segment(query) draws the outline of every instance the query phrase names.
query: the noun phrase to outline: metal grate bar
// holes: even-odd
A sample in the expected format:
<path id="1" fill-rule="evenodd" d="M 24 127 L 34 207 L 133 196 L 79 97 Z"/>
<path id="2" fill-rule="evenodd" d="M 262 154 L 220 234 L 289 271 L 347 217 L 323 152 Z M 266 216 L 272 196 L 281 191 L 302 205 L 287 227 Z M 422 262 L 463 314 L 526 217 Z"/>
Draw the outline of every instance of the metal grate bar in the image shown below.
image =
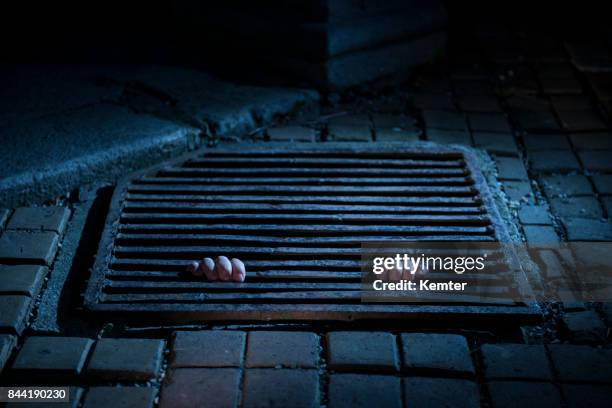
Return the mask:
<path id="1" fill-rule="evenodd" d="M 423 206 L 407 206 L 397 205 L 393 206 L 351 205 L 303 204 L 231 203 L 220 204 L 212 203 L 199 204 L 180 202 L 166 202 L 156 201 L 143 203 L 139 202 L 127 201 L 124 206 L 124 213 L 143 212 L 188 213 L 204 213 L 219 212 L 224 214 L 229 212 L 252 213 L 304 213 L 351 213 L 355 212 L 368 213 L 373 212 L 377 213 L 410 214 L 440 214 L 451 213 L 484 214 L 486 210 L 481 206 L 449 207 Z"/>
<path id="2" fill-rule="evenodd" d="M 177 320 L 188 319 L 343 319 L 418 316 L 438 311 L 443 315 L 513 314 L 534 316 L 534 308 L 497 299 L 513 290 L 502 276 L 509 271 L 498 253 L 495 275 L 483 273 L 466 275 L 431 273 L 430 280 L 470 281 L 473 288 L 486 287 L 496 305 L 425 305 L 424 309 L 400 304 L 365 304 L 361 302 L 360 248 L 363 241 L 494 241 L 507 239 L 507 234 L 473 158 L 466 151 L 423 148 L 375 150 L 368 148 L 333 147 L 329 150 L 282 148 L 275 150 L 256 149 L 235 151 L 210 149 L 199 155 L 145 171 L 128 178 L 116 188 L 93 275 L 86 296 L 86 307 L 96 311 L 145 314 Z M 185 275 L 187 261 L 224 254 L 239 257 L 245 261 L 248 270 L 246 283 L 211 283 Z M 475 293 L 463 298 L 466 302 L 480 300 Z"/>
<path id="3" fill-rule="evenodd" d="M 158 177 L 144 177 L 133 182 L 136 184 L 164 184 L 168 183 L 183 184 L 266 184 L 282 185 L 284 184 L 293 185 L 403 185 L 467 185 L 473 182 L 467 177 L 462 176 L 446 177 L 425 177 L 421 176 L 409 177 L 364 177 L 358 178 L 342 177 L 263 177 L 259 176 L 245 177 L 168 177 L 160 176 Z"/>
<path id="4" fill-rule="evenodd" d="M 407 177 L 411 176 L 415 177 L 430 176 L 444 177 L 459 176 L 467 176 L 468 172 L 463 168 L 405 168 L 389 169 L 391 168 L 364 168 L 360 167 L 350 168 L 296 168 L 274 167 L 268 167 L 264 168 L 257 168 L 257 173 L 261 176 L 275 176 L 279 177 L 298 176 L 341 177 L 378 177 L 383 176 L 402 177 Z M 236 176 L 243 177 L 254 173 L 253 168 L 211 168 L 207 169 L 195 168 L 169 168 L 158 171 L 157 176 L 184 177 L 191 177 Z"/>
<path id="5" fill-rule="evenodd" d="M 248 165 L 248 167 L 254 167 L 258 166 L 263 167 L 285 166 L 292 167 L 337 167 L 344 168 L 356 166 L 361 167 L 398 168 L 426 168 L 449 167 L 462 167 L 464 163 L 460 160 L 451 160 L 441 157 L 436 160 L 392 159 L 387 158 L 383 159 L 371 158 L 360 159 L 350 158 L 340 158 L 323 155 L 318 158 L 293 158 L 273 157 L 269 158 L 241 157 L 216 157 L 213 155 L 204 159 L 191 160 L 184 163 L 182 167 L 195 167 L 199 168 L 222 167 L 241 165 Z"/>
<path id="6" fill-rule="evenodd" d="M 194 202 L 223 203 L 227 202 L 232 203 L 238 202 L 247 203 L 317 203 L 321 204 L 332 203 L 345 203 L 376 205 L 386 205 L 393 203 L 412 205 L 438 205 L 442 206 L 449 205 L 453 206 L 472 205 L 478 205 L 482 203 L 478 197 L 464 197 L 432 196 L 425 197 L 415 196 L 399 197 L 389 196 L 385 197 L 381 196 L 365 196 L 361 195 L 349 196 L 320 196 L 316 195 L 302 196 L 277 196 L 271 195 L 249 196 L 207 195 L 183 194 L 172 195 L 143 193 L 141 194 L 125 193 L 125 199 L 131 201 L 179 201 Z"/>

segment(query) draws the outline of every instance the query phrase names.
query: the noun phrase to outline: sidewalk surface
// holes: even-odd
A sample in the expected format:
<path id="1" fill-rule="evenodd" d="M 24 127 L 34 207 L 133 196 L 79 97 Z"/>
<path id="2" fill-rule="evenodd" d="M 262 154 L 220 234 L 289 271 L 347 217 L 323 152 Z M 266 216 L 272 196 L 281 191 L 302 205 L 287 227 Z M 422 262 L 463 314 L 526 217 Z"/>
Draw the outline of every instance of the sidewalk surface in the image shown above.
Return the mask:
<path id="1" fill-rule="evenodd" d="M 0 205 L 13 206 L 30 201 L 40 202 L 67 192 L 76 187 L 94 182 L 113 182 L 127 172 L 178 154 L 207 142 L 210 137 L 241 133 L 271 121 L 275 115 L 283 115 L 319 98 L 315 91 L 296 89 L 239 85 L 217 79 L 203 72 L 191 69 L 159 67 L 41 66 L 11 66 L 0 66 L 0 139 L 2 143 L 0 175 Z"/>

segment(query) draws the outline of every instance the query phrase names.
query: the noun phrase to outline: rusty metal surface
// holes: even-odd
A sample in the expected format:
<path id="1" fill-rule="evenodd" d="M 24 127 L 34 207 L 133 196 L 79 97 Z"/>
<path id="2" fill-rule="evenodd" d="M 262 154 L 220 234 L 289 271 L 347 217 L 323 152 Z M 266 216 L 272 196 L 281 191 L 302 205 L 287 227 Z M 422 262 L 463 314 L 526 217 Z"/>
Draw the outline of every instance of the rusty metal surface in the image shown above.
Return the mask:
<path id="1" fill-rule="evenodd" d="M 358 145 L 317 148 L 284 146 L 247 149 L 207 149 L 190 156 L 130 176 L 116 187 L 85 301 L 87 309 L 108 313 L 134 313 L 174 320 L 345 320 L 365 318 L 432 317 L 499 315 L 535 316 L 538 312 L 536 307 L 522 304 L 498 305 L 440 305 L 364 304 L 360 298 L 360 243 L 369 240 L 430 240 L 511 241 L 475 159 L 468 150 L 430 147 L 382 147 Z M 236 256 L 244 260 L 248 270 L 246 283 L 210 283 L 185 275 L 184 270 L 188 261 L 216 255 Z M 496 285 L 492 277 L 487 284 Z"/>

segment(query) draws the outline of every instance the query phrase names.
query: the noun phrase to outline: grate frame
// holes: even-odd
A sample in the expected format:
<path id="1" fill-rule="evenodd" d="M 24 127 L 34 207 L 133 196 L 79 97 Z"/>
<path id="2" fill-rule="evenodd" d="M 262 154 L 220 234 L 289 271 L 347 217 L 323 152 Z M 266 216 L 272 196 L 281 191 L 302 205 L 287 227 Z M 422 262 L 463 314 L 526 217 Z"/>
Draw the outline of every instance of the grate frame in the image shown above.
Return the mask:
<path id="1" fill-rule="evenodd" d="M 135 180 L 141 180 L 165 170 L 175 168 L 193 160 L 205 161 L 218 155 L 233 154 L 244 157 L 263 155 L 277 155 L 290 157 L 295 154 L 304 155 L 369 156 L 387 157 L 391 160 L 400 156 L 431 156 L 460 157 L 483 208 L 490 221 L 494 239 L 500 242 L 512 242 L 507 226 L 501 216 L 485 177 L 480 170 L 480 161 L 471 149 L 460 146 L 444 147 L 436 145 L 354 143 L 350 144 L 328 143 L 324 144 L 270 144 L 249 146 L 227 145 L 202 149 L 129 175 L 118 183 L 112 197 L 96 259 L 85 295 L 85 308 L 93 312 L 107 314 L 111 317 L 129 318 L 162 319 L 175 322 L 236 321 L 252 321 L 337 320 L 419 318 L 436 319 L 455 318 L 459 319 L 470 318 L 486 319 L 500 317 L 536 320 L 542 315 L 536 303 L 507 305 L 459 304 L 397 304 L 359 303 L 345 304 L 339 301 L 327 303 L 197 303 L 197 296 L 190 302 L 160 302 L 150 303 L 126 301 L 110 302 L 105 301 L 104 288 L 108 287 L 110 266 L 117 248 L 115 242 L 119 232 L 120 220 L 124 210 L 129 187 Z M 524 288 L 529 288 L 526 275 L 521 275 L 518 285 Z M 219 287 L 220 283 L 210 283 Z M 231 283 L 224 285 L 238 285 Z"/>

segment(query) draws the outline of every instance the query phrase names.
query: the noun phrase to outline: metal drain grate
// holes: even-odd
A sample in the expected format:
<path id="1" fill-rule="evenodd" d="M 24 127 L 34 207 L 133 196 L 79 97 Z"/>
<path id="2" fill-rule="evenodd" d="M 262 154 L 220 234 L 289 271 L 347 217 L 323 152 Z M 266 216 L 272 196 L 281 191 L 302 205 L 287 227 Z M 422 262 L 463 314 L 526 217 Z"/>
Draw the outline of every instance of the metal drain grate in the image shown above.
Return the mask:
<path id="1" fill-rule="evenodd" d="M 86 306 L 91 310 L 122 313 L 140 313 L 159 318 L 198 320 L 323 319 L 392 318 L 411 316 L 533 315 L 537 310 L 522 304 L 499 305 L 367 304 L 360 300 L 360 242 L 372 240 L 429 240 L 510 241 L 506 229 L 494 205 L 483 177 L 469 152 L 460 150 L 382 148 L 376 149 L 368 146 L 301 150 L 290 148 L 239 150 L 210 149 L 194 157 L 140 173 L 121 183 L 115 191 L 97 259 L 86 297 Z M 246 283 L 210 283 L 185 276 L 184 271 L 187 261 L 215 255 L 235 256 L 245 261 L 248 270 Z"/>

